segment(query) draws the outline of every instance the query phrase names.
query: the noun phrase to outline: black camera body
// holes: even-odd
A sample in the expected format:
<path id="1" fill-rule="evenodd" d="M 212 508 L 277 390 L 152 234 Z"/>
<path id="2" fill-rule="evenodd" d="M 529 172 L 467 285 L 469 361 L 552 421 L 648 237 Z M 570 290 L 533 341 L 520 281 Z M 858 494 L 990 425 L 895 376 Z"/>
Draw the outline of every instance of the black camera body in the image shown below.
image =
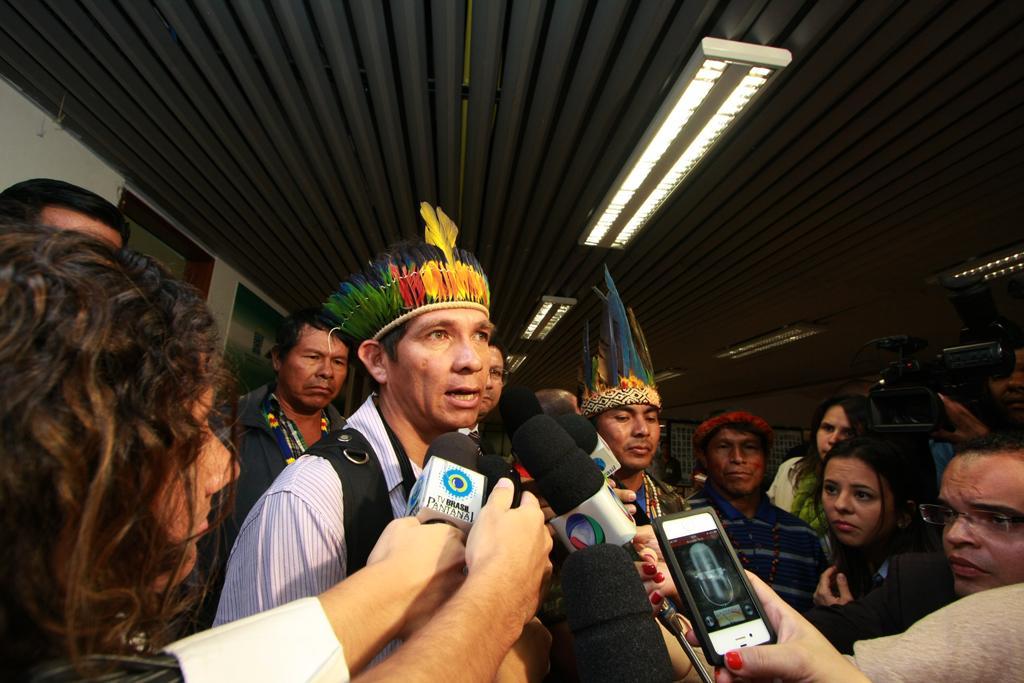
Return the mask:
<path id="1" fill-rule="evenodd" d="M 876 432 L 932 432 L 939 428 L 952 430 L 953 426 L 946 417 L 943 405 L 937 394 L 941 393 L 965 405 L 972 413 L 984 419 L 987 408 L 987 378 L 1008 375 L 1014 368 L 1015 354 L 999 341 L 980 342 L 944 348 L 934 360 L 923 361 L 903 356 L 925 346 L 924 340 L 912 337 L 889 337 L 875 343 L 879 346 L 900 351 L 900 359 L 889 364 L 881 373 L 881 380 L 868 394 L 868 428 Z"/>
<path id="2" fill-rule="evenodd" d="M 940 281 L 949 292 L 949 298 L 964 325 L 960 333 L 960 345 L 944 348 L 935 359 L 921 361 L 908 356 L 928 346 L 924 339 L 906 336 L 885 337 L 872 342 L 878 348 L 898 352 L 898 359 L 882 369 L 880 382 L 868 393 L 868 428 L 874 432 L 895 433 L 930 433 L 939 428 L 953 430 L 937 393 L 941 393 L 961 403 L 983 422 L 991 421 L 987 381 L 991 377 L 1006 377 L 1013 372 L 1015 364 L 1015 348 L 1022 346 L 1022 332 L 1016 324 L 998 314 L 990 288 L 980 277 L 970 278 L 944 278 Z"/>

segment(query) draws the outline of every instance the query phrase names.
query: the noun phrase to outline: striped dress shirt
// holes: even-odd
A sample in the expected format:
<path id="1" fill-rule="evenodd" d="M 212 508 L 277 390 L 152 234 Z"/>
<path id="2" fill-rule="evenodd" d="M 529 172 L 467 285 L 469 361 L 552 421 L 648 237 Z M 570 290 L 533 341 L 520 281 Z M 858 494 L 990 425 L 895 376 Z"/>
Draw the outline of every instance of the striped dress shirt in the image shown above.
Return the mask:
<path id="1" fill-rule="evenodd" d="M 257 502 L 244 521 L 228 561 L 226 577 L 214 625 L 226 623 L 302 598 L 319 595 L 346 577 L 346 564 L 343 495 L 341 483 L 332 465 L 323 458 L 305 455 L 286 468 Z M 400 464 L 372 395 L 348 420 L 348 426 L 359 431 L 373 447 L 383 472 L 393 513 L 396 518 L 404 516 L 406 505 Z M 416 477 L 422 469 L 411 463 Z"/>

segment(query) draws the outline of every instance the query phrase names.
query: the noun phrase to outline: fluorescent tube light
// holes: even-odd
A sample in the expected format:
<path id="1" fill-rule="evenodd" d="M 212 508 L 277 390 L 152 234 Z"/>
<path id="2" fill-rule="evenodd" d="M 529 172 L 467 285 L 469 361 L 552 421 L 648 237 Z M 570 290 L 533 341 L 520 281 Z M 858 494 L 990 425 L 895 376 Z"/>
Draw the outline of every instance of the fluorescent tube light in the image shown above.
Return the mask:
<path id="1" fill-rule="evenodd" d="M 738 359 L 759 353 L 815 335 L 825 331 L 823 326 L 804 323 L 798 323 L 742 342 L 729 347 L 714 356 L 718 359 Z"/>
<path id="2" fill-rule="evenodd" d="M 653 379 L 656 384 L 660 384 L 667 381 L 681 376 L 686 373 L 684 368 L 669 368 L 662 370 L 655 373 Z"/>
<path id="3" fill-rule="evenodd" d="M 543 296 L 530 321 L 522 333 L 521 338 L 527 340 L 542 340 L 550 333 L 553 328 L 577 302 L 574 298 L 547 296 Z"/>
<path id="4" fill-rule="evenodd" d="M 580 243 L 589 246 L 624 248 L 641 227 L 647 223 L 732 123 L 747 107 L 776 73 L 791 62 L 791 53 L 783 49 L 712 38 L 704 38 L 646 131 L 607 195 L 588 223 Z"/>
<path id="5" fill-rule="evenodd" d="M 976 260 L 966 266 L 948 271 L 944 274 L 950 275 L 954 278 L 962 278 L 976 276 L 980 276 L 984 281 L 988 281 L 1024 270 L 1024 244 L 1020 244 Z"/>
<path id="6" fill-rule="evenodd" d="M 507 366 L 506 369 L 509 373 L 514 373 L 523 363 L 528 356 L 524 354 L 509 354 L 506 359 Z"/>

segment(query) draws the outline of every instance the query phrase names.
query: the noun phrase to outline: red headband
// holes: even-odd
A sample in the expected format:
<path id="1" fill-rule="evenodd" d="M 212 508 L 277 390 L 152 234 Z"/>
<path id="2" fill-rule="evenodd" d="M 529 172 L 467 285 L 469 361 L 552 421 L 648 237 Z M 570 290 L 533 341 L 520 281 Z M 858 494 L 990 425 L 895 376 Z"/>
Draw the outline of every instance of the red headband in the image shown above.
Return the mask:
<path id="1" fill-rule="evenodd" d="M 695 452 L 703 450 L 702 443 L 717 429 L 731 424 L 742 423 L 748 423 L 765 439 L 766 453 L 771 450 L 773 439 L 773 430 L 767 422 L 758 416 L 742 411 L 733 411 L 713 417 L 700 424 L 694 432 L 692 439 Z"/>

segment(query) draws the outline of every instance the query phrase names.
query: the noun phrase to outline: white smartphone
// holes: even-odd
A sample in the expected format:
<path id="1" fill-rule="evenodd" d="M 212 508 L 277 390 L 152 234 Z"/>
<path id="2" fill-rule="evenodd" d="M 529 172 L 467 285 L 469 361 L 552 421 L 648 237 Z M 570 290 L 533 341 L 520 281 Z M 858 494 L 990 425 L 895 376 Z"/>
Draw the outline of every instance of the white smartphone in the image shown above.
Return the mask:
<path id="1" fill-rule="evenodd" d="M 744 647 L 775 642 L 775 634 L 714 511 L 710 509 L 698 509 L 654 519 L 654 529 L 672 577 L 687 607 L 692 625 L 703 648 L 705 658 L 715 666 L 723 666 L 725 652 Z"/>

